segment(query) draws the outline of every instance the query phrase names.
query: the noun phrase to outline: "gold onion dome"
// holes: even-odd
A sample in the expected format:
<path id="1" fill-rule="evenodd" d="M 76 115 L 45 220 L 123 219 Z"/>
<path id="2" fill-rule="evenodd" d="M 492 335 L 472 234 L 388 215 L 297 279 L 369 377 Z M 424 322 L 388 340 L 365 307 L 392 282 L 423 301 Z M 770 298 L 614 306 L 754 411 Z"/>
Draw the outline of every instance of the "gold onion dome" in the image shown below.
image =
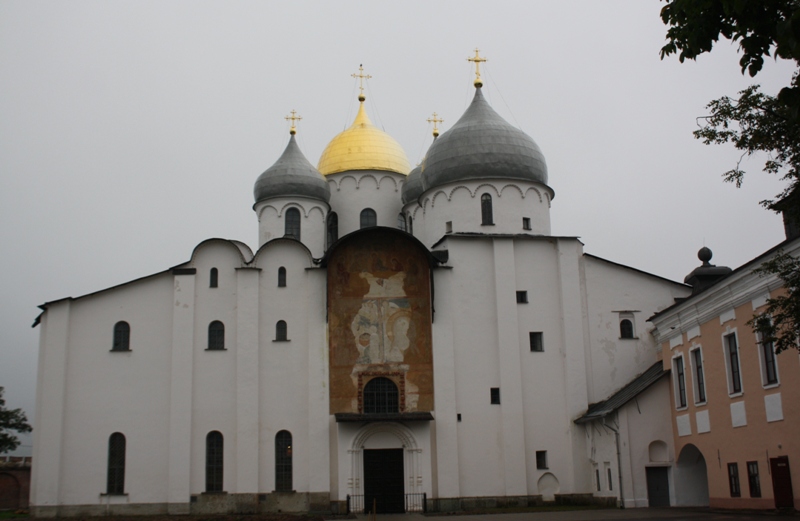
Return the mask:
<path id="1" fill-rule="evenodd" d="M 406 155 L 399 143 L 386 133 L 374 126 L 369 119 L 365 111 L 363 95 L 359 95 L 360 104 L 358 113 L 352 125 L 332 139 L 322 154 L 317 168 L 324 176 L 346 171 L 361 170 L 376 170 L 389 171 L 407 175 L 411 168 Z"/>

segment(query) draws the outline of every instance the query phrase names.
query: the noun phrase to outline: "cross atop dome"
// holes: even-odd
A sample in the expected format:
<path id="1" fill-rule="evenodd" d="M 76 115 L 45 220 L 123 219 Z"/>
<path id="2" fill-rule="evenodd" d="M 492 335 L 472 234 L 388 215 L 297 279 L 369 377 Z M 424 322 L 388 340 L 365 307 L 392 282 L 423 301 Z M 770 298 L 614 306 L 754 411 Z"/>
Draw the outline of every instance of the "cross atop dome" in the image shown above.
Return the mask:
<path id="1" fill-rule="evenodd" d="M 296 110 L 291 110 L 290 116 L 285 116 L 285 120 L 290 121 L 291 121 L 290 134 L 291 135 L 295 135 L 296 133 L 296 127 L 295 122 L 303 119 L 301 118 L 303 117 L 297 116 Z"/>
<path id="2" fill-rule="evenodd" d="M 372 79 L 372 76 L 363 74 L 363 64 L 359 64 L 359 73 L 353 73 L 351 76 L 359 79 L 359 85 L 360 93 L 357 99 L 361 102 L 365 101 L 364 90 L 364 79 Z"/>
<path id="3" fill-rule="evenodd" d="M 474 57 L 467 58 L 467 62 L 468 61 L 475 63 L 476 71 L 476 78 L 474 82 L 475 87 L 479 88 L 482 87 L 483 83 L 481 79 L 480 72 L 480 63 L 487 61 L 487 58 L 479 56 L 479 50 L 480 49 L 476 48 Z"/>
<path id="4" fill-rule="evenodd" d="M 428 118 L 426 122 L 433 123 L 433 134 L 434 138 L 438 137 L 439 133 L 439 131 L 437 125 L 439 123 L 443 123 L 444 121 L 443 119 L 438 117 L 438 115 L 435 111 L 432 116 L 432 118 Z"/>

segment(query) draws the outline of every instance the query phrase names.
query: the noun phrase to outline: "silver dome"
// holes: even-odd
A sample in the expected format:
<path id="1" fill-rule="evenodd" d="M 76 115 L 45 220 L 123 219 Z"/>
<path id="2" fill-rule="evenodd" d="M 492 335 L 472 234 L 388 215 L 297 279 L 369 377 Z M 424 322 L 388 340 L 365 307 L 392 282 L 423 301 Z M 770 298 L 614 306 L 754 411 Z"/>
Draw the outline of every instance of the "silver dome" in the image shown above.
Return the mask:
<path id="1" fill-rule="evenodd" d="M 495 112 L 481 94 L 481 89 L 477 88 L 473 101 L 455 125 L 436 140 L 429 149 L 422 166 L 422 179 L 424 190 L 449 183 L 474 179 L 501 178 L 539 182 L 546 185 L 548 180 L 547 168 L 544 156 L 536 143 L 527 134 L 511 125 Z"/>
<path id="2" fill-rule="evenodd" d="M 304 156 L 296 143 L 295 136 L 291 135 L 288 145 L 276 163 L 269 168 L 258 177 L 254 187 L 254 194 L 256 202 L 275 197 L 299 196 L 323 200 L 327 203 L 330 199 L 330 188 L 324 177 Z"/>
<path id="3" fill-rule="evenodd" d="M 424 191 L 421 172 L 421 166 L 417 166 L 409 173 L 402 188 L 401 196 L 403 204 L 406 204 L 417 200 Z"/>

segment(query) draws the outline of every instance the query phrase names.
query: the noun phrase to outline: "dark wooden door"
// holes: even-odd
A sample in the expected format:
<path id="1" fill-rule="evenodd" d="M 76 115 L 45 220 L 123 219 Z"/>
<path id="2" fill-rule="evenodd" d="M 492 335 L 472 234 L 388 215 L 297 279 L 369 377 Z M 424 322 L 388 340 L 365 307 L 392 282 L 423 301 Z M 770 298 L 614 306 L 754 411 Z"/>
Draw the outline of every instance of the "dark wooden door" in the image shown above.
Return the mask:
<path id="1" fill-rule="evenodd" d="M 403 449 L 364 450 L 364 502 L 365 512 L 372 511 L 374 501 L 377 508 L 377 513 L 401 513 L 405 512 L 404 503 L 404 478 Z"/>
<path id="2" fill-rule="evenodd" d="M 794 504 L 791 479 L 788 456 L 782 456 L 775 458 L 770 458 L 770 463 L 775 503 L 775 508 L 793 508 Z"/>
<path id="3" fill-rule="evenodd" d="M 668 471 L 668 467 L 646 467 L 646 476 L 649 504 L 650 507 L 665 507 L 670 506 L 669 488 Z"/>

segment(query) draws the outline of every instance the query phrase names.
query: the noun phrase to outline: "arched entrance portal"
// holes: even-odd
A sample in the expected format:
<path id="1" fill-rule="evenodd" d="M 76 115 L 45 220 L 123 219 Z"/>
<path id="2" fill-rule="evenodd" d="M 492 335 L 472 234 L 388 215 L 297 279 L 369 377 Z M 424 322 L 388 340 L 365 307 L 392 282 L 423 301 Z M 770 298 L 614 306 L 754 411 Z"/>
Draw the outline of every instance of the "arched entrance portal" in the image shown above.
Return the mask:
<path id="1" fill-rule="evenodd" d="M 364 497 L 364 512 L 371 511 L 374 503 L 377 508 L 377 513 L 392 513 L 405 512 L 406 494 L 415 494 L 421 492 L 419 482 L 415 478 L 419 473 L 419 453 L 421 452 L 411 431 L 401 424 L 388 422 L 366 424 L 355 436 L 350 452 L 351 458 L 351 482 L 359 485 L 358 493 Z"/>
<path id="2" fill-rule="evenodd" d="M 704 456 L 697 447 L 692 444 L 687 444 L 682 449 L 676 463 L 674 486 L 675 486 L 676 506 L 709 506 L 709 494 L 706 462 Z"/>

